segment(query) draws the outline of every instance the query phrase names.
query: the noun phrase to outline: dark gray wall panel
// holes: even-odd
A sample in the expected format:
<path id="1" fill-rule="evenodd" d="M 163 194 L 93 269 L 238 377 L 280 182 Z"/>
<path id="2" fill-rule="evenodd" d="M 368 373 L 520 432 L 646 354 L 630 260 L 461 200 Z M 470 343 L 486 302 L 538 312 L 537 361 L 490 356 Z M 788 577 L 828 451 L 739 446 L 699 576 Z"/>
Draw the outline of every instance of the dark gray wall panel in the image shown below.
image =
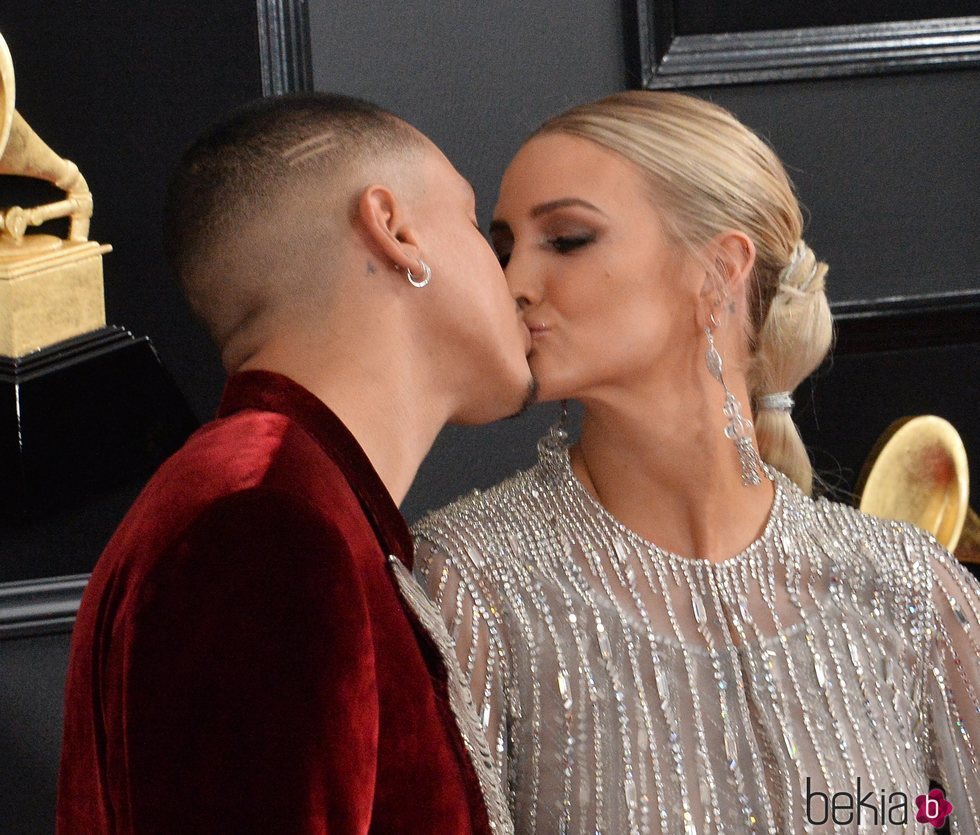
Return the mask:
<path id="1" fill-rule="evenodd" d="M 53 831 L 55 801 L 63 716 L 63 690 L 70 637 L 67 633 L 48 636 L 0 640 L 0 830 L 9 835 L 42 835 Z"/>
<path id="2" fill-rule="evenodd" d="M 974 289 L 980 287 L 980 251 L 975 220 L 980 214 L 980 156 L 977 151 L 977 137 L 980 133 L 980 70 L 959 71 L 711 88 L 694 91 L 734 111 L 744 121 L 768 138 L 788 167 L 810 219 L 806 235 L 816 252 L 830 264 L 828 291 L 833 302 Z"/>
<path id="3" fill-rule="evenodd" d="M 394 5 L 382 0 L 348 3 L 337 0 L 311 0 L 310 11 L 314 82 L 317 88 L 367 97 L 395 111 L 431 137 L 477 189 L 482 221 L 489 218 L 501 172 L 527 133 L 546 117 L 576 103 L 623 89 L 626 70 L 620 11 L 618 4 L 573 0 L 559 4 L 528 3 L 505 0 L 489 3 L 407 2 Z"/>

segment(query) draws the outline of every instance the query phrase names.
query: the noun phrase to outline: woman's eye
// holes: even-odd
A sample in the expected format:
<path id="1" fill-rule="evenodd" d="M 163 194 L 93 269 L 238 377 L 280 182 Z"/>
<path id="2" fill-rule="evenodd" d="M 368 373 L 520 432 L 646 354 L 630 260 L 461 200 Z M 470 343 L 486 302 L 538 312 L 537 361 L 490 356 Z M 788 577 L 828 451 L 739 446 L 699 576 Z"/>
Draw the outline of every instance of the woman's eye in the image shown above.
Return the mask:
<path id="1" fill-rule="evenodd" d="M 548 244 L 557 252 L 561 254 L 565 254 L 590 243 L 596 239 L 593 233 L 588 235 L 564 236 L 558 236 L 548 239 Z"/>

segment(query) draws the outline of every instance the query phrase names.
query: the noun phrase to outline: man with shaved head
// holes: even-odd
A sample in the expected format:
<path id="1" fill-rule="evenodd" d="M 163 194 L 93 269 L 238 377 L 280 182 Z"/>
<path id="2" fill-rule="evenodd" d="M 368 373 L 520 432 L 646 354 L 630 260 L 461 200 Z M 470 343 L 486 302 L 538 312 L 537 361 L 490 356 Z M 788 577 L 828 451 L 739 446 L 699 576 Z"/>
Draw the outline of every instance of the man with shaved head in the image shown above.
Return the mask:
<path id="1" fill-rule="evenodd" d="M 102 554 L 83 597 L 74 632 L 68 673 L 57 825 L 59 833 L 484 833 L 510 831 L 505 802 L 442 622 L 411 580 L 412 542 L 398 509 L 425 454 L 446 422 L 485 422 L 519 412 L 534 394 L 526 357 L 530 342 L 495 258 L 476 223 L 473 190 L 431 142 L 403 121 L 367 102 L 331 94 L 269 98 L 239 111 L 204 135 L 187 151 L 171 182 L 165 214 L 167 254 L 193 308 L 214 338 L 229 376 L 216 419 L 202 427 L 152 478 Z"/>

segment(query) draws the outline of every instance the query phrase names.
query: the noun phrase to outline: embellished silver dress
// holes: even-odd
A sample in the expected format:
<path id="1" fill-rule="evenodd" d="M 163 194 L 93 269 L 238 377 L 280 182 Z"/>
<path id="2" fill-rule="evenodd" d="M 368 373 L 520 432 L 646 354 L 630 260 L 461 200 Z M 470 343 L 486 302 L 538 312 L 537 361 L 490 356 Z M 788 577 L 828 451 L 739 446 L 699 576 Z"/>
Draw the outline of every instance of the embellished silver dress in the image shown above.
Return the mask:
<path id="1" fill-rule="evenodd" d="M 538 464 L 485 492 L 476 492 L 417 523 L 416 577 L 442 612 L 519 833 L 660 833 L 933 832 L 917 819 L 916 797 L 928 793 L 930 777 L 942 784 L 953 807 L 949 822 L 955 835 L 980 835 L 980 586 L 974 577 L 931 537 L 906 524 L 881 521 L 841 504 L 808 498 L 783 474 L 771 471 L 777 495 L 763 534 L 745 551 L 719 564 L 669 553 L 625 528 L 591 497 L 574 475 L 562 436 L 554 430 L 540 442 Z"/>

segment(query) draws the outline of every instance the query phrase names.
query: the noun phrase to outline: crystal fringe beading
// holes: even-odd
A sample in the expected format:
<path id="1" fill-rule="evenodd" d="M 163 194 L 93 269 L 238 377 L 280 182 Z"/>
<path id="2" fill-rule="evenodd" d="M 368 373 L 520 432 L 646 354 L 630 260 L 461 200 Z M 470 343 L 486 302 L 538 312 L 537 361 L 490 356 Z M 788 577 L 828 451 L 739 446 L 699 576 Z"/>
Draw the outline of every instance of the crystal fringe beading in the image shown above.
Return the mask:
<path id="1" fill-rule="evenodd" d="M 980 835 L 980 647 L 980 588 L 975 578 L 931 537 L 906 524 L 878 520 L 841 504 L 808 498 L 780 473 L 767 469 L 777 488 L 774 504 L 762 535 L 742 552 L 720 563 L 673 554 L 634 534 L 595 502 L 571 471 L 565 437 L 554 431 L 540 441 L 538 464 L 489 490 L 471 494 L 417 524 L 416 576 L 439 610 L 474 701 L 473 722 L 483 729 L 494 767 L 506 788 L 515 830 L 521 833 L 660 833 L 931 832 L 931 826 L 915 823 L 915 797 L 929 790 L 929 777 L 943 784 L 955 809 L 949 821 L 954 835 Z M 862 808 L 861 818 L 843 826 L 819 823 L 822 794 L 857 791 L 878 809 L 896 791 L 909 799 L 904 827 Z"/>

